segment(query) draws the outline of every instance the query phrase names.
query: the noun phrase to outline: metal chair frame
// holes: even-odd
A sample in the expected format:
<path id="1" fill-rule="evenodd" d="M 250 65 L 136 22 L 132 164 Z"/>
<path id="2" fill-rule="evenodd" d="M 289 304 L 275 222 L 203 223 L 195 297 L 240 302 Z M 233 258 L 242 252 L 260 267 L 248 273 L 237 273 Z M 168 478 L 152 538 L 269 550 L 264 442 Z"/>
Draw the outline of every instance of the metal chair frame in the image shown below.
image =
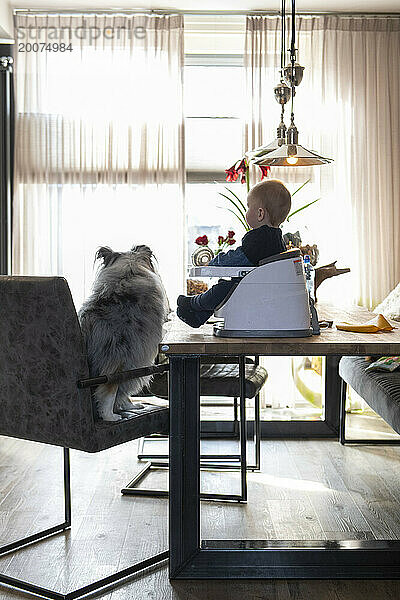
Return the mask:
<path id="1" fill-rule="evenodd" d="M 261 424 L 260 419 L 260 398 L 258 393 L 255 397 L 254 440 L 254 448 L 255 460 L 254 464 L 247 465 L 247 430 L 245 384 L 245 361 L 243 365 L 239 360 L 239 370 L 240 396 L 239 400 L 240 416 L 240 422 L 237 418 L 237 397 L 234 397 L 234 422 L 239 422 L 239 436 L 240 454 L 234 454 L 216 455 L 204 454 L 200 456 L 200 468 L 205 470 L 241 471 L 241 490 L 239 495 L 200 493 L 200 500 L 230 501 L 245 502 L 247 498 L 247 471 L 260 471 Z M 137 457 L 138 459 L 147 461 L 142 469 L 121 491 L 122 495 L 168 497 L 168 490 L 147 489 L 138 487 L 141 481 L 149 474 L 152 469 L 169 468 L 168 454 L 154 454 L 144 452 L 144 444 L 155 439 L 153 438 L 167 440 L 167 436 L 148 436 L 140 439 Z M 259 358 L 255 356 L 255 365 L 259 364 Z M 228 462 L 233 463 L 237 462 L 240 464 L 225 464 Z"/>
<path id="2" fill-rule="evenodd" d="M 94 592 L 108 588 L 115 588 L 120 582 L 137 573 L 167 560 L 169 556 L 169 551 L 165 551 L 101 579 L 66 594 L 54 591 L 4 574 L 0 574 L 0 583 L 5 584 L 19 590 L 33 594 L 51 600 L 75 600 Z M 70 476 L 70 454 L 68 448 L 63 448 L 63 455 L 64 475 L 63 479 L 64 487 L 64 503 L 65 521 L 59 524 L 32 535 L 28 536 L 9 544 L 0 547 L 0 556 L 3 556 L 58 533 L 71 528 L 71 499 Z"/>
<path id="3" fill-rule="evenodd" d="M 216 454 L 218 455 L 205 454 L 200 456 L 201 460 L 204 464 L 203 468 L 207 468 L 219 470 L 226 470 L 239 469 L 240 465 L 229 465 L 220 463 L 233 462 L 241 462 L 241 455 L 240 454 Z M 247 464 L 247 470 L 252 472 L 260 470 L 261 425 L 260 416 L 260 401 L 259 394 L 255 395 L 254 444 L 254 464 Z M 146 460 L 155 461 L 168 460 L 168 454 L 156 454 L 144 451 L 145 444 L 155 440 L 162 441 L 167 441 L 169 437 L 156 434 L 140 438 L 137 456 L 138 460 Z M 238 400 L 235 396 L 233 405 L 234 411 L 234 416 L 233 423 L 239 425 L 238 414 Z M 227 404 L 217 403 L 207 403 L 207 406 L 227 406 Z M 212 461 L 218 461 L 213 463 Z"/>
<path id="4" fill-rule="evenodd" d="M 215 455 L 211 456 L 201 455 L 201 468 L 205 470 L 214 470 L 221 469 L 233 471 L 240 471 L 241 475 L 240 479 L 241 483 L 240 494 L 200 493 L 200 500 L 212 501 L 237 502 L 241 503 L 247 501 L 247 432 L 246 409 L 245 386 L 245 371 L 243 362 L 243 367 L 239 363 L 239 374 L 241 395 L 239 403 L 240 413 L 239 432 L 240 454 L 238 455 L 239 465 L 219 465 L 215 463 L 207 464 L 204 459 L 229 460 L 232 455 Z M 143 479 L 149 474 L 152 469 L 169 469 L 168 455 L 162 454 L 160 455 L 150 455 L 151 460 L 147 461 L 143 468 L 135 476 L 121 491 L 122 495 L 160 497 L 167 498 L 170 493 L 166 490 L 142 488 L 138 486 Z M 138 456 L 146 456 L 142 454 Z"/>

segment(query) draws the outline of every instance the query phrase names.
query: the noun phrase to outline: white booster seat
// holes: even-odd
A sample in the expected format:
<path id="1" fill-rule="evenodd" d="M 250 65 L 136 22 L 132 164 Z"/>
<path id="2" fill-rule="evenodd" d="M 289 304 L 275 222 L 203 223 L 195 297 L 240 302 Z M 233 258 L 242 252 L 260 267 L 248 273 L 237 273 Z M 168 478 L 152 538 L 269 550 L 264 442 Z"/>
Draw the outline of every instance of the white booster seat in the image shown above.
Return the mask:
<path id="1" fill-rule="evenodd" d="M 228 276 L 242 278 L 214 312 L 215 317 L 223 319 L 222 323 L 215 323 L 214 334 L 221 337 L 300 337 L 311 336 L 314 332 L 311 323 L 311 311 L 314 312 L 317 325 L 318 320 L 307 290 L 302 256 L 299 249 L 293 249 L 264 259 L 258 267 L 201 267 L 192 269 L 190 273 L 197 276 L 222 277 Z"/>

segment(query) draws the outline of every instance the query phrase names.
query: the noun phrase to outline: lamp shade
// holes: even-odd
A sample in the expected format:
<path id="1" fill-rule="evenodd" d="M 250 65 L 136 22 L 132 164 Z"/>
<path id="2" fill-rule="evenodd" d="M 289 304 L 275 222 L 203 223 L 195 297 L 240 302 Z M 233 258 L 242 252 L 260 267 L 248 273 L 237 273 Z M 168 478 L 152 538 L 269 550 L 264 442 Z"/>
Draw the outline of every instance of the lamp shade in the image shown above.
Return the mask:
<path id="1" fill-rule="evenodd" d="M 278 149 L 283 141 L 283 140 L 277 138 L 269 144 L 260 146 L 252 150 L 246 151 L 245 155 L 249 161 L 254 162 L 262 159 L 266 155 Z"/>
<path id="2" fill-rule="evenodd" d="M 260 158 L 253 157 L 252 162 L 259 166 L 271 166 L 294 167 L 319 165 L 331 163 L 333 159 L 326 158 L 319 155 L 315 152 L 308 150 L 299 144 L 295 145 L 291 144 L 284 144 Z"/>

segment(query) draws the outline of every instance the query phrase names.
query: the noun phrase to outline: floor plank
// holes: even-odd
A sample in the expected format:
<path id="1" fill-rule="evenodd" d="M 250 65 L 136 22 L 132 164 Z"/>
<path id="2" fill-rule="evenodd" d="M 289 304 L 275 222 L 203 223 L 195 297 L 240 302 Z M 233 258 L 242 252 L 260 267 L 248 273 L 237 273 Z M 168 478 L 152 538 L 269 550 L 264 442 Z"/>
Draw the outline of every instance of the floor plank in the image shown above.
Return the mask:
<path id="1" fill-rule="evenodd" d="M 308 482 L 310 491 L 310 500 L 319 518 L 321 526 L 325 533 L 335 531 L 348 533 L 351 540 L 351 533 L 355 531 L 365 531 L 370 529 L 362 512 L 347 488 L 345 483 L 336 469 L 327 450 L 331 444 L 325 440 L 318 441 L 300 440 L 290 444 L 296 466 L 303 481 Z M 320 493 L 317 492 L 320 485 Z"/>

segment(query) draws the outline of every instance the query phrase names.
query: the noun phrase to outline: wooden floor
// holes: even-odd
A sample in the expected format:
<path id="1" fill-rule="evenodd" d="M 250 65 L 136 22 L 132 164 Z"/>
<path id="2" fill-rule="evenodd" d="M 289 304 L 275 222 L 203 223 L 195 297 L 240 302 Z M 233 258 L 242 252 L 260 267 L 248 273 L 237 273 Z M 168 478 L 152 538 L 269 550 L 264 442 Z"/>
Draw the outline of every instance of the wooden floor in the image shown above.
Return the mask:
<path id="1" fill-rule="evenodd" d="M 249 500 L 247 505 L 202 503 L 202 538 L 295 539 L 400 539 L 400 447 L 364 446 L 342 446 L 335 441 L 263 441 L 262 446 L 262 473 L 249 474 Z M 71 531 L 55 536 L 0 560 L 0 571 L 65 593 L 167 548 L 167 501 L 162 499 L 122 497 L 119 490 L 137 470 L 136 443 L 132 442 L 96 455 L 71 452 L 73 507 L 73 525 Z M 61 449 L 8 438 L 0 438 L 0 545 L 50 526 L 63 520 Z M 169 584 L 166 566 L 98 597 L 106 599 L 175 600 L 345 600 L 400 599 L 400 581 L 237 581 L 184 582 Z M 215 473 L 203 472 L 202 489 L 238 490 L 239 480 L 237 473 Z M 208 442 L 203 451 L 230 451 L 232 442 Z M 154 473 L 145 485 L 161 486 L 166 484 L 166 473 Z M 0 600 L 29 596 L 0 587 Z"/>

